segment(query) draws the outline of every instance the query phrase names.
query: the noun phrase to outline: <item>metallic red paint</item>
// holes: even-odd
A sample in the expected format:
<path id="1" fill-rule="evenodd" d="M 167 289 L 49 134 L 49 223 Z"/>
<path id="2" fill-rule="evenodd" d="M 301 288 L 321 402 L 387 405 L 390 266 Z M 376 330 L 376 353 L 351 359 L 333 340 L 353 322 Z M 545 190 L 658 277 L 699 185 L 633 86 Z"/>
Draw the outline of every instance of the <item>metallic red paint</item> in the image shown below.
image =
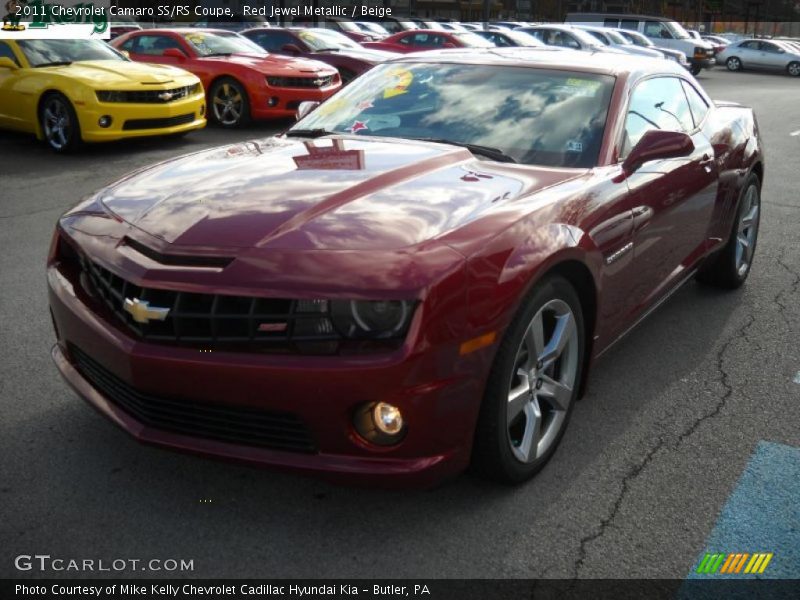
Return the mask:
<path id="1" fill-rule="evenodd" d="M 601 354 L 728 239 L 740 190 L 750 171 L 763 172 L 763 157 L 753 112 L 737 105 L 712 106 L 679 158 L 653 160 L 626 171 L 619 158 L 624 113 L 632 86 L 652 73 L 653 63 L 608 64 L 614 58 L 543 53 L 528 66 L 611 73 L 617 80 L 598 166 L 591 169 L 546 168 L 482 160 L 464 149 L 427 142 L 346 136 L 313 140 L 313 145 L 364 156 L 353 169 L 298 169 L 296 158 L 309 156 L 309 142 L 280 137 L 199 152 L 136 172 L 89 198 L 60 218 L 58 236 L 104 267 L 138 285 L 182 291 L 288 298 L 414 299 L 420 301 L 407 336 L 398 349 L 357 355 L 311 356 L 213 351 L 149 343 L 136 338 L 84 288 L 80 277 L 54 246 L 48 264 L 50 304 L 60 339 L 53 353 L 58 368 L 79 394 L 138 439 L 161 446 L 346 479 L 406 485 L 428 485 L 461 471 L 469 463 L 474 427 L 497 343 L 460 355 L 462 343 L 496 331 L 498 341 L 528 291 L 546 274 L 557 270 L 581 286 L 592 358 Z M 118 377 L 146 392 L 191 401 L 288 410 L 307 422 L 320 453 L 303 456 L 146 429 L 92 388 L 71 362 L 68 343 L 77 346 Z M 363 402 L 387 401 L 403 409 L 408 433 L 397 446 L 379 447 L 361 440 L 351 427 L 352 412 Z M 162 265 L 122 243 L 126 235 L 160 252 L 189 256 L 228 256 L 234 260 L 225 268 L 191 268 Z M 467 54 L 442 59 L 480 62 L 507 61 L 501 54 Z M 693 81 L 679 68 L 662 61 L 665 74 Z"/>
<path id="2" fill-rule="evenodd" d="M 193 28 L 189 29 L 149 29 L 121 35 L 109 43 L 121 51 L 126 43 L 138 37 L 158 35 L 168 37 L 181 47 L 184 57 L 167 54 L 158 55 L 129 53 L 131 59 L 142 62 L 171 65 L 191 72 L 200 78 L 208 95 L 215 80 L 223 77 L 232 77 L 241 83 L 247 91 L 251 117 L 256 119 L 282 118 L 295 116 L 297 105 L 303 101 L 321 101 L 327 99 L 342 86 L 337 70 L 319 61 L 275 55 L 237 54 L 226 56 L 202 56 L 187 42 L 184 36 L 218 31 Z M 266 77 L 307 77 L 316 75 L 323 76 L 335 75 L 335 79 L 332 84 L 322 88 L 305 88 L 273 87 L 268 84 Z M 279 97 L 279 103 L 271 107 L 269 100 L 273 97 Z M 231 35 L 222 30 L 221 34 Z"/>

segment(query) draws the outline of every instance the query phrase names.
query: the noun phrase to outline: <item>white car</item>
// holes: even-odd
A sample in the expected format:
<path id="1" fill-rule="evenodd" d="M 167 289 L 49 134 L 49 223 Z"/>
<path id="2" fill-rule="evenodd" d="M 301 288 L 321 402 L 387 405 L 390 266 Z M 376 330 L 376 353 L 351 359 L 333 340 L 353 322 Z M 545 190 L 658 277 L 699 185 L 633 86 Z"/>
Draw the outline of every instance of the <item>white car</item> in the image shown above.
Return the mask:
<path id="1" fill-rule="evenodd" d="M 646 36 L 638 32 L 624 29 L 615 29 L 616 32 L 637 46 L 657 50 L 663 54 L 668 60 L 672 60 L 689 70 L 690 65 L 684 53 L 680 51 L 668 48 L 660 47 L 655 44 Z"/>
<path id="2" fill-rule="evenodd" d="M 730 44 L 716 56 L 719 63 L 724 63 L 730 71 L 738 71 L 744 69 L 784 71 L 794 77 L 800 76 L 800 51 L 795 46 L 779 41 L 749 39 Z"/>
<path id="3" fill-rule="evenodd" d="M 665 54 L 655 49 L 651 49 L 635 45 L 630 41 L 612 29 L 600 27 L 591 27 L 581 26 L 580 28 L 593 36 L 606 46 L 614 48 L 628 54 L 650 57 L 651 58 L 665 58 Z"/>

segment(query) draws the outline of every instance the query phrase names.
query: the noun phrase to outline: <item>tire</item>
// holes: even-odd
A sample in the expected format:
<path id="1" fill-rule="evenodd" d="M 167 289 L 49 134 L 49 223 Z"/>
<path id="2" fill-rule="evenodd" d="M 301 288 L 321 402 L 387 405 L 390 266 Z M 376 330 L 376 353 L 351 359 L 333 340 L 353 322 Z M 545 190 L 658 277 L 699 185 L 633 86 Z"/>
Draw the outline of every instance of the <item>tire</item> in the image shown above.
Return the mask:
<path id="1" fill-rule="evenodd" d="M 747 179 L 740 195 L 736 215 L 729 238 L 723 249 L 704 266 L 698 274 L 697 279 L 703 283 L 726 289 L 736 289 L 745 282 L 751 269 L 757 243 L 761 209 L 760 192 L 760 180 L 752 172 Z"/>
<path id="2" fill-rule="evenodd" d="M 794 61 L 787 66 L 787 73 L 791 76 L 797 77 L 800 76 L 800 62 Z"/>
<path id="3" fill-rule="evenodd" d="M 214 123 L 226 128 L 237 128 L 249 122 L 250 116 L 249 100 L 244 86 L 238 81 L 230 77 L 224 77 L 214 82 L 210 90 L 208 104 L 210 108 L 208 112 Z"/>
<path id="4" fill-rule="evenodd" d="M 742 70 L 743 67 L 741 61 L 738 57 L 731 57 L 726 60 L 726 66 L 728 70 L 733 72 Z"/>
<path id="5" fill-rule="evenodd" d="M 58 153 L 68 153 L 79 147 L 82 143 L 79 120 L 71 103 L 62 93 L 52 92 L 42 98 L 39 110 L 39 122 L 44 140 L 50 149 Z"/>
<path id="6" fill-rule="evenodd" d="M 690 68 L 690 73 L 694 76 L 695 76 L 699 75 L 702 70 L 702 66 L 696 64 L 692 64 Z"/>
<path id="7" fill-rule="evenodd" d="M 476 429 L 472 457 L 472 469 L 481 476 L 507 483 L 518 483 L 528 480 L 542 468 L 553 454 L 565 431 L 577 397 L 582 374 L 585 345 L 584 323 L 580 300 L 574 288 L 563 277 L 551 276 L 537 284 L 528 295 L 503 337 L 489 375 Z M 540 336 L 531 334 L 539 326 Z"/>

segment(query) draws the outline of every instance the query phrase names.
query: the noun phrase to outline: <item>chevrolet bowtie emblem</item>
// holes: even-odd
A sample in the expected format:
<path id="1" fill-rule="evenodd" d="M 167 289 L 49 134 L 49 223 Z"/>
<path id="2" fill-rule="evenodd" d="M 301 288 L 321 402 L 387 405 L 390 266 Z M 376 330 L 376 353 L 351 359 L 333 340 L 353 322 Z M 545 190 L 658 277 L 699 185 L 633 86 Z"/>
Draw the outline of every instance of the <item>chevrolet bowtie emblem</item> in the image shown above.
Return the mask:
<path id="1" fill-rule="evenodd" d="M 123 305 L 123 309 L 130 314 L 135 322 L 145 324 L 152 320 L 156 320 L 161 321 L 165 320 L 171 309 L 159 307 L 151 307 L 147 301 L 143 301 L 136 298 L 126 298 Z"/>
<path id="2" fill-rule="evenodd" d="M 173 98 L 173 93 L 168 91 L 167 91 L 160 93 L 158 96 L 158 98 L 165 102 L 168 101 Z"/>
<path id="3" fill-rule="evenodd" d="M 317 87 L 320 87 L 324 82 L 324 80 L 320 78 L 316 78 L 318 79 L 313 80 L 313 84 Z"/>

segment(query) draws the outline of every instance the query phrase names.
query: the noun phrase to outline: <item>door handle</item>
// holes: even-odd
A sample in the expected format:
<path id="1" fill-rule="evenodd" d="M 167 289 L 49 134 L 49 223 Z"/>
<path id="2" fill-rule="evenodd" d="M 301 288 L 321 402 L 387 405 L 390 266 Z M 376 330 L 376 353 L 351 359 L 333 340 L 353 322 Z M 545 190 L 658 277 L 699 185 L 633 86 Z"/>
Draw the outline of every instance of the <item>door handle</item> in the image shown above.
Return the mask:
<path id="1" fill-rule="evenodd" d="M 699 165 L 703 167 L 706 172 L 709 173 L 712 171 L 715 160 L 706 153 L 699 162 Z"/>

